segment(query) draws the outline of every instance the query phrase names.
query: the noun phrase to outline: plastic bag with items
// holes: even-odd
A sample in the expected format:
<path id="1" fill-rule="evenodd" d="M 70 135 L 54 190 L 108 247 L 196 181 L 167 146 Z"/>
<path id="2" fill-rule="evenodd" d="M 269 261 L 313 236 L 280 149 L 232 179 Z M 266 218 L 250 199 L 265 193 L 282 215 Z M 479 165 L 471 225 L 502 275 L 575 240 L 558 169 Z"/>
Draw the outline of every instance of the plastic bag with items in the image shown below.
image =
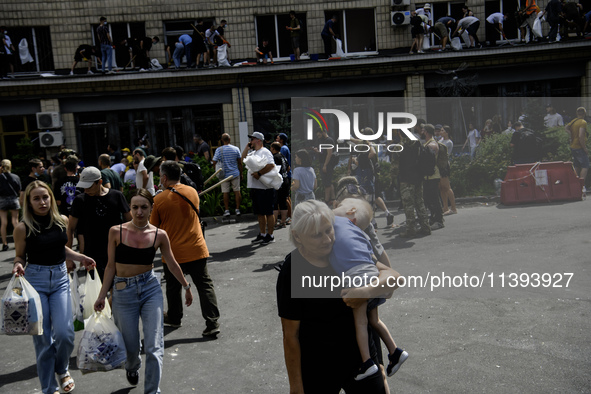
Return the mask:
<path id="1" fill-rule="evenodd" d="M 85 285 L 84 285 L 83 308 L 83 317 L 85 320 L 92 316 L 94 311 L 94 305 L 96 301 L 101 290 L 102 285 L 100 277 L 98 276 L 98 272 L 94 269 L 94 280 L 89 271 L 87 271 Z M 105 306 L 103 310 L 103 314 L 110 318 L 111 316 L 111 309 L 109 303 L 105 301 Z"/>
<path id="2" fill-rule="evenodd" d="M 102 312 L 94 312 L 92 316 L 85 321 L 85 327 L 79 345 L 77 355 L 77 367 L 84 373 L 99 371 L 107 371 L 123 367 L 126 360 L 126 349 L 122 335 L 113 321 Z"/>
<path id="3" fill-rule="evenodd" d="M 70 278 L 70 284 L 71 298 L 74 329 L 75 331 L 79 331 L 84 329 L 83 305 L 81 302 L 81 298 L 80 291 L 84 289 L 84 287 L 80 285 L 77 272 L 75 270 Z"/>
<path id="4" fill-rule="evenodd" d="M 30 283 L 24 277 L 13 275 L 2 298 L 0 308 L 1 324 L 0 333 L 8 335 L 43 335 L 43 320 L 42 307 L 39 295 Z"/>
<path id="5" fill-rule="evenodd" d="M 283 178 L 280 173 L 281 166 L 275 165 L 273 169 L 260 177 L 259 180 L 267 187 L 271 187 L 275 189 L 275 190 L 279 190 L 283 182 Z M 248 170 L 251 174 L 259 171 L 267 165 L 264 158 L 250 154 L 243 161 Z"/>

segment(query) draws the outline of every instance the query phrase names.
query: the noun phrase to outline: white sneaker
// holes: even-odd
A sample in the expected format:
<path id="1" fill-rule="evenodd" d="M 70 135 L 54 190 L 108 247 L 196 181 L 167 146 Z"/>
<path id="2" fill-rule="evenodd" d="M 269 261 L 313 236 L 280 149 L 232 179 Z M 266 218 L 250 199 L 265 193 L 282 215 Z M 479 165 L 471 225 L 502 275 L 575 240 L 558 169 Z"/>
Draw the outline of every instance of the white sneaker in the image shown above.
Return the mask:
<path id="1" fill-rule="evenodd" d="M 238 208 L 237 210 L 236 208 L 235 213 L 236 216 L 240 216 L 241 214 L 240 210 Z"/>
<path id="2" fill-rule="evenodd" d="M 224 215 L 223 213 L 223 217 L 228 217 L 230 216 L 230 212 L 229 210 L 225 210 Z"/>
<path id="3" fill-rule="evenodd" d="M 93 72 L 89 70 L 87 73 L 87 75 L 94 75 L 94 73 Z"/>
<path id="4" fill-rule="evenodd" d="M 139 72 L 146 72 L 149 71 L 143 68 L 140 68 Z"/>
<path id="5" fill-rule="evenodd" d="M 107 72 L 105 73 L 107 74 L 111 74 L 109 75 L 115 74 L 115 71 L 111 70 Z"/>
<path id="6" fill-rule="evenodd" d="M 70 71 L 69 75 L 74 75 L 74 72 L 72 71 Z"/>

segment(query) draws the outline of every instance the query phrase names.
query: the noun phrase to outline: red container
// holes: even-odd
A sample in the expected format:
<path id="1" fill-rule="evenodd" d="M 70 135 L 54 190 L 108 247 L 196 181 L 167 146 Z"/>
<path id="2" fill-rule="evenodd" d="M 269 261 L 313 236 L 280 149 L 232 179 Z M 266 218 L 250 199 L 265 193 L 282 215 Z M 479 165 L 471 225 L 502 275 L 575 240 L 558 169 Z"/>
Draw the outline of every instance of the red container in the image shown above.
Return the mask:
<path id="1" fill-rule="evenodd" d="M 539 202 L 539 203 L 557 201 L 578 201 L 582 199 L 582 195 L 583 179 L 577 177 L 571 162 L 551 162 L 547 163 L 542 163 L 522 164 L 508 167 L 506 178 L 501 184 L 501 203 L 505 205 L 512 205 Z"/>

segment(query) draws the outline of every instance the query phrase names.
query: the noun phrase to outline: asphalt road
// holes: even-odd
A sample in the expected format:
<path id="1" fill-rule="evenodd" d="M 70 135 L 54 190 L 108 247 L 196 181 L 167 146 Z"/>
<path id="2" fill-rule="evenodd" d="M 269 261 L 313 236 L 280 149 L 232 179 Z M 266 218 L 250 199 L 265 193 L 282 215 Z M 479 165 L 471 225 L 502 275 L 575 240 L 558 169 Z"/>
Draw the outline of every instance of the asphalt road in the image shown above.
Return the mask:
<path id="1" fill-rule="evenodd" d="M 409 352 L 410 357 L 398 373 L 389 379 L 392 392 L 423 393 L 492 392 L 591 392 L 590 270 L 591 200 L 578 202 L 510 207 L 481 204 L 460 207 L 459 214 L 446 217 L 446 227 L 428 237 L 406 240 L 397 236 L 399 229 L 380 229 L 379 233 L 395 269 L 405 276 L 415 276 L 413 286 L 397 290 L 393 298 L 380 307 L 380 317 L 388 326 L 397 344 Z M 264 247 L 249 245 L 256 234 L 256 222 L 244 222 L 209 227 L 206 238 L 211 255 L 209 269 L 215 283 L 221 314 L 221 333 L 216 340 L 203 339 L 200 334 L 205 326 L 197 303 L 186 309 L 182 328 L 165 330 L 164 372 L 161 385 L 162 393 L 288 393 L 287 374 L 284 366 L 280 322 L 276 311 L 275 288 L 277 272 L 273 267 L 292 249 L 287 236 L 289 228 L 275 231 L 277 242 Z M 39 393 L 32 339 L 27 337 L 0 336 L 0 393 Z M 83 375 L 75 366 L 75 350 L 71 360 L 71 370 L 79 393 L 143 393 L 143 369 L 138 388 L 130 388 L 122 370 Z M 4 292 L 9 279 L 14 252 L 12 248 L 7 252 L 0 252 L 0 293 Z M 395 223 L 403 221 L 403 213 L 397 212 Z M 378 225 L 385 226 L 385 216 L 379 215 Z M 434 286 L 443 279 L 446 288 Z M 340 362 L 329 357 L 326 362 Z"/>

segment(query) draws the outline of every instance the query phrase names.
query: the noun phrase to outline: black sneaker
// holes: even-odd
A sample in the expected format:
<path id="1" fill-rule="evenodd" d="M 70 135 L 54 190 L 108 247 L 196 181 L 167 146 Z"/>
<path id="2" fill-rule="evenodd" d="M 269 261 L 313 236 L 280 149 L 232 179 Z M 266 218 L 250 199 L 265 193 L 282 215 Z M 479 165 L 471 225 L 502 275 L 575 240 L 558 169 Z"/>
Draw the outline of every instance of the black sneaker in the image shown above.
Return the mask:
<path id="1" fill-rule="evenodd" d="M 182 326 L 181 322 L 175 323 L 177 322 L 172 322 L 169 318 L 169 316 L 165 313 L 164 315 L 163 322 L 165 326 L 173 327 L 174 328 L 178 328 Z"/>
<path id="2" fill-rule="evenodd" d="M 378 368 L 373 361 L 374 360 L 368 359 L 367 361 L 362 364 L 359 370 L 357 375 L 354 379 L 357 381 L 361 380 L 374 374 L 378 372 Z"/>
<path id="3" fill-rule="evenodd" d="M 207 328 L 202 332 L 202 336 L 217 336 L 220 332 L 220 331 L 219 327 L 216 327 L 212 328 Z"/>
<path id="4" fill-rule="evenodd" d="M 389 363 L 387 367 L 387 374 L 389 377 L 396 373 L 400 367 L 406 360 L 409 356 L 407 352 L 396 347 L 394 354 L 388 355 Z"/>
<path id="5" fill-rule="evenodd" d="M 264 239 L 261 243 L 262 246 L 268 245 L 270 243 L 274 243 L 275 241 L 274 235 L 268 234 L 264 237 Z"/>
<path id="6" fill-rule="evenodd" d="M 10 247 L 6 244 L 4 244 L 2 248 L 2 251 L 7 251 L 9 248 Z"/>
<path id="7" fill-rule="evenodd" d="M 255 244 L 263 242 L 265 238 L 266 237 L 259 233 L 255 239 L 250 242 L 253 244 Z"/>
<path id="8" fill-rule="evenodd" d="M 394 216 L 392 214 L 388 214 L 387 217 L 387 226 L 391 226 L 393 224 L 394 220 Z"/>
<path id="9" fill-rule="evenodd" d="M 137 386 L 139 381 L 139 375 L 138 371 L 133 372 L 127 371 L 126 374 L 127 379 L 130 385 L 135 386 Z"/>

